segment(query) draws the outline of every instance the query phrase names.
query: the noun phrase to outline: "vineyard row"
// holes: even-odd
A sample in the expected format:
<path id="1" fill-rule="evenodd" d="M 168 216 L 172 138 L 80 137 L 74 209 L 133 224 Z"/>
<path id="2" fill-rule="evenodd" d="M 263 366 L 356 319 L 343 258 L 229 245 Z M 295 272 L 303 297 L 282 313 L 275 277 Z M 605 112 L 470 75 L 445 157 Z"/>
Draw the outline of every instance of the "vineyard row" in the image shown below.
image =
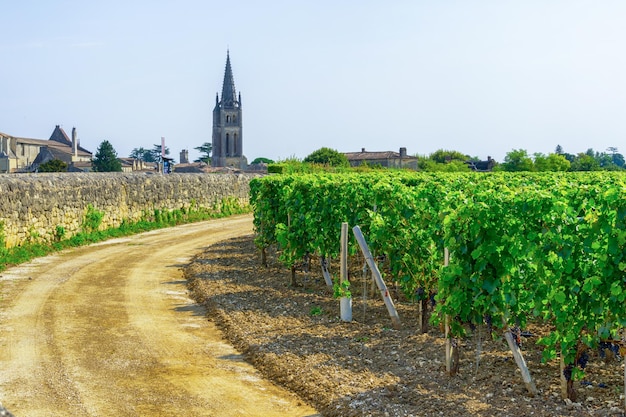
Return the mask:
<path id="1" fill-rule="evenodd" d="M 310 254 L 333 258 L 338 256 L 340 227 L 342 222 L 360 226 L 374 254 L 385 256 L 387 276 L 411 299 L 436 295 L 435 320 L 449 317 L 452 337 L 464 335 L 466 324 L 479 325 L 487 322 L 496 328 L 523 327 L 530 318 L 549 324 L 552 332 L 538 342 L 544 346 L 543 356 L 547 360 L 560 356 L 575 376 L 579 359 L 586 348 L 595 348 L 600 341 L 617 340 L 626 322 L 626 178 L 623 174 L 593 173 L 476 175 L 472 174 L 382 172 L 367 174 L 315 174 L 270 176 L 252 180 L 251 191 L 257 245 L 262 248 L 274 244 L 281 250 L 281 261 L 290 267 Z M 449 266 L 443 267 L 444 247 L 450 251 Z M 359 249 L 353 241 L 348 251 L 355 255 Z"/>

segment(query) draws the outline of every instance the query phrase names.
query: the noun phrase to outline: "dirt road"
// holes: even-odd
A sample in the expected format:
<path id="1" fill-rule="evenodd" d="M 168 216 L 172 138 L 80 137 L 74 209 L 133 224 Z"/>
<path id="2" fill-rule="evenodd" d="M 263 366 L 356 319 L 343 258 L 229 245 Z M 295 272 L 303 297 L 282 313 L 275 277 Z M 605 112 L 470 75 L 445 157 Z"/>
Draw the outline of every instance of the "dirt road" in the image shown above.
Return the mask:
<path id="1" fill-rule="evenodd" d="M 222 340 L 219 332 L 205 317 L 205 310 L 188 298 L 179 266 L 208 245 L 227 238 L 249 233 L 252 227 L 250 215 L 183 226 L 153 232 L 68 251 L 5 271 L 0 279 L 0 401 L 18 417 L 61 416 L 311 416 L 317 413 L 289 393 L 262 379 L 252 367 L 243 361 L 241 355 Z"/>

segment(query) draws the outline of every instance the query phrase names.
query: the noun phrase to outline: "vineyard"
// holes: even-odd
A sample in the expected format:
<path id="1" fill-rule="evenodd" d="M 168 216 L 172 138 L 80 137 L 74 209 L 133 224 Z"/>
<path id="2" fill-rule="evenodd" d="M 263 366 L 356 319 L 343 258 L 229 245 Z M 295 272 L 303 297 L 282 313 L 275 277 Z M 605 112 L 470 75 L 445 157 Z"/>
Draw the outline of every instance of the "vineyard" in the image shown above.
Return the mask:
<path id="1" fill-rule="evenodd" d="M 480 326 L 495 335 L 508 334 L 515 342 L 531 322 L 544 324 L 551 331 L 539 340 L 545 361 L 560 359 L 564 396 L 575 401 L 572 383 L 583 378 L 589 351 L 601 349 L 620 359 L 626 355 L 625 334 L 626 318 L 626 177 L 620 174 L 599 173 L 571 174 L 499 174 L 495 175 L 380 172 L 376 173 L 280 175 L 256 179 L 251 182 L 251 201 L 254 207 L 255 242 L 262 250 L 275 244 L 283 264 L 293 269 L 316 256 L 322 259 L 335 259 L 339 256 L 341 223 L 360 227 L 387 282 L 401 290 L 406 300 L 420 302 L 424 309 L 434 305 L 429 323 L 436 325 L 445 323 L 452 352 L 456 341 Z M 355 256 L 360 248 L 352 238 L 347 252 Z M 428 323 L 424 321 L 421 329 L 426 332 Z M 533 383 L 525 380 L 531 393 Z"/>

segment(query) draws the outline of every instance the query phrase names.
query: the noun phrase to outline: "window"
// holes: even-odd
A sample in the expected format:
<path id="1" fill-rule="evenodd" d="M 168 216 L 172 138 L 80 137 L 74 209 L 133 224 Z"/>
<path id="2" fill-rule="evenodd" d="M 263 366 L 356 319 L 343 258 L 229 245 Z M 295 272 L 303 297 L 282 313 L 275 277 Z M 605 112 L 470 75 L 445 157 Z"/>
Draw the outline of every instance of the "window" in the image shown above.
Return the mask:
<path id="1" fill-rule="evenodd" d="M 226 122 L 229 123 L 230 123 L 230 115 L 227 115 L 226 118 Z"/>
<path id="2" fill-rule="evenodd" d="M 225 151 L 226 156 L 230 156 L 230 137 L 229 133 L 226 133 L 226 153 Z"/>

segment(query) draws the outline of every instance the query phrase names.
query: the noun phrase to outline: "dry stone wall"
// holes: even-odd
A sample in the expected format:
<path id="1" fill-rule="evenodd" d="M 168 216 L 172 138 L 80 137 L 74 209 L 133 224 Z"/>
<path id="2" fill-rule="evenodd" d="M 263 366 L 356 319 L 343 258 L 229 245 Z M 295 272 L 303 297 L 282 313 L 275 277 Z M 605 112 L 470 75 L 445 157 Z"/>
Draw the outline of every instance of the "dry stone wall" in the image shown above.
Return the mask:
<path id="1" fill-rule="evenodd" d="M 7 247 L 17 246 L 30 241 L 52 241 L 59 228 L 63 228 L 66 237 L 80 232 L 89 206 L 104 213 L 101 229 L 119 226 L 123 220 L 137 221 L 155 210 L 173 210 L 194 207 L 212 208 L 220 204 L 225 197 L 233 197 L 245 204 L 249 200 L 249 181 L 255 175 L 247 174 L 177 174 L 163 175 L 152 173 L 71 173 L 41 174 L 14 174 L 0 175 L 0 232 Z"/>

